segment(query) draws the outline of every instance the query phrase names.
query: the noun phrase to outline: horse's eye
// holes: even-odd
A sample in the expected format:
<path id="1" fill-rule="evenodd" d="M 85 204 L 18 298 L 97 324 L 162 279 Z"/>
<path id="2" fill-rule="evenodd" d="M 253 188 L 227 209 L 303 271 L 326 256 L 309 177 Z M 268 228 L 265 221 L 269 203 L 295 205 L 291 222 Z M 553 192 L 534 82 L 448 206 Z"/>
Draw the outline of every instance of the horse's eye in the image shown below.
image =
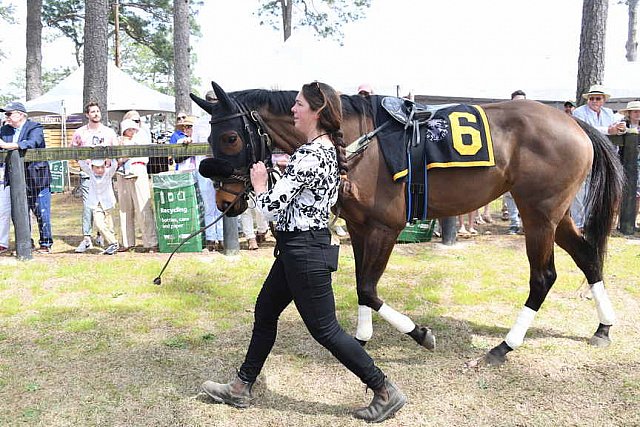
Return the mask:
<path id="1" fill-rule="evenodd" d="M 233 135 L 228 138 L 228 143 L 229 143 L 233 144 L 232 143 L 236 142 L 237 138 L 237 135 Z"/>

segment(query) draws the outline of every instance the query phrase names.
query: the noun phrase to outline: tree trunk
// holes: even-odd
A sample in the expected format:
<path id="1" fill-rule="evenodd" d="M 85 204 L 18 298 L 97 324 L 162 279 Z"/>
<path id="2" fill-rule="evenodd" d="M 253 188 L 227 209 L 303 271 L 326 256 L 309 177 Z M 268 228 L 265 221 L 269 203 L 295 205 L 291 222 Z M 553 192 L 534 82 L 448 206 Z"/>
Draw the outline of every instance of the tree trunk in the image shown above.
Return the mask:
<path id="1" fill-rule="evenodd" d="M 589 87 L 594 84 L 602 84 L 604 78 L 606 25 L 608 12 L 608 0 L 583 0 L 582 24 L 578 64 L 577 89 L 576 97 L 579 106 L 585 102 L 581 95 L 588 91 Z"/>
<path id="2" fill-rule="evenodd" d="M 625 45 L 626 51 L 626 57 L 627 61 L 632 62 L 637 61 L 637 49 L 638 45 L 637 38 L 637 33 L 636 29 L 637 25 L 638 0 L 628 0 L 628 37 L 627 41 Z"/>
<path id="3" fill-rule="evenodd" d="M 83 99 L 84 106 L 93 100 L 98 103 L 102 112 L 102 119 L 103 123 L 108 124 L 108 118 L 107 95 L 108 87 L 107 81 L 108 67 L 108 30 L 109 0 L 85 0 L 84 54 L 84 76 Z"/>
<path id="4" fill-rule="evenodd" d="M 174 0 L 174 73 L 175 95 L 175 103 L 176 113 L 179 112 L 191 113 L 191 101 L 189 97 L 191 75 L 190 74 L 190 46 L 189 38 L 190 34 L 189 29 L 189 0 Z"/>
<path id="5" fill-rule="evenodd" d="M 26 100 L 30 100 L 42 95 L 42 54 L 41 50 L 42 40 L 42 23 L 41 19 L 42 7 L 42 0 L 27 0 L 26 40 Z"/>
<path id="6" fill-rule="evenodd" d="M 286 42 L 291 35 L 292 27 L 292 10 L 293 0 L 280 0 L 281 8 L 282 12 L 284 41 Z"/>

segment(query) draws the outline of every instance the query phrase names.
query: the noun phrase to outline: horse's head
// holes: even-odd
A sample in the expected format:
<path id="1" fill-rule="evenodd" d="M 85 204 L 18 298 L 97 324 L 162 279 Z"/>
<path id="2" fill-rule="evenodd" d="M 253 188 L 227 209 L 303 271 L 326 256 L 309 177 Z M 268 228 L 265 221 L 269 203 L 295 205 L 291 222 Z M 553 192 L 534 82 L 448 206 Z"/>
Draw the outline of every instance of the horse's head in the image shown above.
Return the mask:
<path id="1" fill-rule="evenodd" d="M 247 194 L 250 187 L 249 168 L 255 162 L 262 161 L 270 165 L 270 142 L 261 119 L 257 111 L 251 111 L 239 101 L 227 93 L 213 81 L 212 86 L 218 100 L 217 102 L 209 102 L 191 94 L 191 98 L 202 108 L 211 115 L 211 132 L 208 140 L 212 150 L 213 158 L 203 160 L 200 166 L 200 174 L 213 180 L 217 189 L 216 198 L 216 204 L 221 211 L 229 210 L 225 213 L 229 216 L 236 216 L 247 210 Z"/>

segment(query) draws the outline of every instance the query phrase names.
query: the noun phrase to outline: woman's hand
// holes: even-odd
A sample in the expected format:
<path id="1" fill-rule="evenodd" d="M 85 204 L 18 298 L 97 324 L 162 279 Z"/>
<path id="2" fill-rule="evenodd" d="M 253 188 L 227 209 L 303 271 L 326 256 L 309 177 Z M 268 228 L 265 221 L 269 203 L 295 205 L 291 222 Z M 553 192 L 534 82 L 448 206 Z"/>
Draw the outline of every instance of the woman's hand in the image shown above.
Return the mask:
<path id="1" fill-rule="evenodd" d="M 267 191 L 268 174 L 266 167 L 262 161 L 253 164 L 250 170 L 250 177 L 252 185 L 256 194 L 257 195 Z"/>

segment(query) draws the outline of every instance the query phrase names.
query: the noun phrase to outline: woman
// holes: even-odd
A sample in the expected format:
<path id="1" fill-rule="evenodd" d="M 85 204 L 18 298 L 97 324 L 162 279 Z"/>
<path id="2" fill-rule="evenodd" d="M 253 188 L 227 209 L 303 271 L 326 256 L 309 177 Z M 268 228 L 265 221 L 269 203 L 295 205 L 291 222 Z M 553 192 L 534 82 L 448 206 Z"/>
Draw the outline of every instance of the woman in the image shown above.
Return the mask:
<path id="1" fill-rule="evenodd" d="M 157 252 L 158 243 L 153 212 L 151 206 L 151 194 L 147 169 L 148 157 L 136 157 L 134 158 L 119 158 L 117 162 L 121 165 L 129 164 L 127 174 L 117 175 L 116 186 L 118 192 L 119 212 L 122 242 L 118 251 L 123 252 L 131 250 L 135 247 L 135 241 L 136 235 L 135 230 L 136 222 L 142 233 L 144 252 Z M 138 124 L 132 119 L 126 119 L 121 122 L 121 132 L 120 145 L 135 145 L 140 143 L 136 136 L 140 128 Z"/>
<path id="2" fill-rule="evenodd" d="M 640 101 L 629 101 L 625 109 L 620 109 L 619 112 L 625 114 L 625 122 L 627 130 L 627 133 L 632 133 L 637 134 L 640 130 Z M 636 187 L 636 215 L 640 209 L 640 152 L 637 159 L 638 163 L 638 177 Z M 635 227 L 638 227 L 637 223 Z"/>
<path id="3" fill-rule="evenodd" d="M 268 220 L 276 220 L 277 257 L 257 299 L 252 337 L 244 362 L 232 382 L 223 384 L 207 381 L 203 384 L 203 390 L 216 401 L 242 408 L 250 406 L 251 389 L 267 358 L 275 341 L 279 315 L 293 301 L 312 336 L 375 392 L 369 406 L 355 411 L 353 416 L 371 422 L 380 422 L 394 415 L 406 402 L 406 397 L 384 374 L 355 339 L 343 331 L 336 319 L 335 304 L 331 284 L 331 272 L 337 270 L 339 246 L 331 246 L 328 225 L 330 208 L 337 201 L 339 181 L 339 162 L 342 173 L 346 170 L 341 125 L 342 118 L 340 98 L 333 88 L 323 83 L 314 82 L 303 86 L 297 96 L 292 110 L 295 126 L 306 138 L 307 142 L 297 149 L 291 157 L 283 176 L 271 190 L 267 190 L 267 173 L 264 163 L 258 162 L 251 169 L 251 181 L 257 197 L 256 205 Z"/>

